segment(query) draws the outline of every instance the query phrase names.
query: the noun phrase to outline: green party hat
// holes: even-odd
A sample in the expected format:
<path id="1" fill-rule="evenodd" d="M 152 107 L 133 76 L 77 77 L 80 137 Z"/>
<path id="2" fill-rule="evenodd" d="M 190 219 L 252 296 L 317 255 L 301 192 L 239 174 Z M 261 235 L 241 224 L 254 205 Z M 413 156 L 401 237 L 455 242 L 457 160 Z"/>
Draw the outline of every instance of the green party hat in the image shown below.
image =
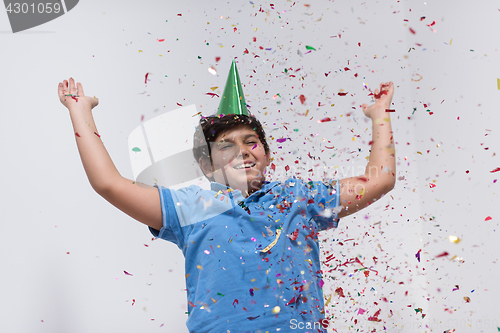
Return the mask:
<path id="1" fill-rule="evenodd" d="M 227 115 L 231 114 L 244 115 L 248 116 L 250 115 L 245 102 L 244 95 L 238 72 L 234 58 L 231 66 L 228 76 L 223 94 L 218 108 L 217 115 Z"/>

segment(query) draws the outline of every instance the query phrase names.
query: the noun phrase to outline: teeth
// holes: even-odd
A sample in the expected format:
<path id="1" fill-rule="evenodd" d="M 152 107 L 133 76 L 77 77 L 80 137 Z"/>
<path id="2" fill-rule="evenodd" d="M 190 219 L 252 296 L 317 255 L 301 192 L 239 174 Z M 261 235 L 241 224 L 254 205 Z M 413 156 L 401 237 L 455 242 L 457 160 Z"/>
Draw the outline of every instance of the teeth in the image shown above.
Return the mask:
<path id="1" fill-rule="evenodd" d="M 235 169 L 240 169 L 248 167 L 252 167 L 256 164 L 252 163 L 249 163 L 251 164 L 247 164 L 236 166 Z"/>

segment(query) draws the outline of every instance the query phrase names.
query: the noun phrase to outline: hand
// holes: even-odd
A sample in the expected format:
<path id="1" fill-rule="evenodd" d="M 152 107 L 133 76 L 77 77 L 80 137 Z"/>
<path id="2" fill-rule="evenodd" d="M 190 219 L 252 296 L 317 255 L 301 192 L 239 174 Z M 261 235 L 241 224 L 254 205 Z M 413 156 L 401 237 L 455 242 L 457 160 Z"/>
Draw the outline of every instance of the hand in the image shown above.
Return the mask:
<path id="1" fill-rule="evenodd" d="M 70 110 L 77 107 L 87 107 L 91 109 L 98 105 L 99 102 L 97 98 L 94 98 L 89 96 L 85 96 L 81 83 L 77 83 L 78 89 L 78 94 L 77 93 L 77 89 L 73 78 L 70 78 L 69 81 L 65 80 L 61 83 L 59 83 L 58 92 L 61 103 L 65 106 Z M 79 96 L 64 96 L 69 94 L 77 95 Z"/>
<path id="2" fill-rule="evenodd" d="M 367 117 L 373 119 L 375 115 L 382 117 L 387 117 L 386 109 L 390 109 L 393 95 L 394 91 L 394 86 L 392 80 L 391 82 L 381 83 L 380 86 L 380 94 L 377 88 L 374 93 L 375 103 L 368 107 L 367 103 L 362 105 L 363 111 Z"/>

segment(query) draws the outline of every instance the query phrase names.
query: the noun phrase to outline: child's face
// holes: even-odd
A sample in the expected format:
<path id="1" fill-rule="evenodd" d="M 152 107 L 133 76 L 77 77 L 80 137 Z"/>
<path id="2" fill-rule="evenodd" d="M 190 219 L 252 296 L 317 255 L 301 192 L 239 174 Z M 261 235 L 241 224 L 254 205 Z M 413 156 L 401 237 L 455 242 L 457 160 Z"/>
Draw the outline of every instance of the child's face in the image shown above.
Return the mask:
<path id="1" fill-rule="evenodd" d="M 242 125 L 234 128 L 226 132 L 221 133 L 211 145 L 211 150 L 213 165 L 207 165 L 206 161 L 200 160 L 200 164 L 208 177 L 213 176 L 216 182 L 227 185 L 234 189 L 239 189 L 244 197 L 260 189 L 265 178 L 266 167 L 270 164 L 270 155 L 265 153 L 264 146 L 258 138 L 256 132 L 247 126 Z M 254 166 L 247 168 L 234 168 L 244 163 L 248 162 Z"/>

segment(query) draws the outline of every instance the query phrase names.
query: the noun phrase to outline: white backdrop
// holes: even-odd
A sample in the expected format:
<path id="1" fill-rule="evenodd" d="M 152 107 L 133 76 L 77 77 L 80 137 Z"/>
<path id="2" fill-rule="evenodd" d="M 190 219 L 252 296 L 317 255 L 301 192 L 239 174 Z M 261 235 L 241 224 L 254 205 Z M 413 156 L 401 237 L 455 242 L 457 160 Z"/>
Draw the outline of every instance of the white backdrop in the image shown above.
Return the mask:
<path id="1" fill-rule="evenodd" d="M 80 160 L 68 111 L 58 100 L 56 85 L 71 76 L 83 84 L 86 93 L 101 100 L 93 112 L 98 131 L 116 167 L 125 178 L 133 179 L 127 144 L 128 134 L 141 123 L 178 107 L 193 104 L 205 115 L 214 114 L 220 100 L 206 93 L 221 94 L 232 58 L 236 58 L 247 104 L 265 126 L 277 171 L 270 180 L 282 179 L 285 165 L 311 179 L 322 179 L 323 171 L 345 178 L 361 174 L 367 164 L 372 125 L 359 106 L 372 100 L 368 95 L 382 82 L 393 81 L 396 86 L 392 119 L 397 161 L 397 185 L 386 197 L 342 221 L 338 229 L 320 234 L 325 274 L 324 291 L 331 331 L 387 332 L 497 332 L 500 326 L 499 287 L 496 279 L 500 273 L 497 241 L 499 224 L 498 191 L 500 172 L 493 172 L 499 165 L 498 146 L 500 59 L 496 34 L 500 29 L 500 8 L 497 1 L 284 1 L 84 1 L 58 19 L 23 32 L 12 34 L 6 12 L 0 9 L 0 101 L 2 142 L 0 225 L 0 332 L 186 332 L 187 306 L 182 252 L 173 244 L 152 238 L 147 227 L 119 211 L 92 190 Z M 356 257 L 372 270 L 367 277 L 359 264 L 348 264 Z M 459 237 L 460 243 L 450 242 L 449 236 Z M 335 121 L 317 123 L 327 116 Z M 207 71 L 213 65 L 216 76 Z M 277 138 L 291 138 L 279 144 Z M 299 95 L 307 97 L 302 105 Z"/>

